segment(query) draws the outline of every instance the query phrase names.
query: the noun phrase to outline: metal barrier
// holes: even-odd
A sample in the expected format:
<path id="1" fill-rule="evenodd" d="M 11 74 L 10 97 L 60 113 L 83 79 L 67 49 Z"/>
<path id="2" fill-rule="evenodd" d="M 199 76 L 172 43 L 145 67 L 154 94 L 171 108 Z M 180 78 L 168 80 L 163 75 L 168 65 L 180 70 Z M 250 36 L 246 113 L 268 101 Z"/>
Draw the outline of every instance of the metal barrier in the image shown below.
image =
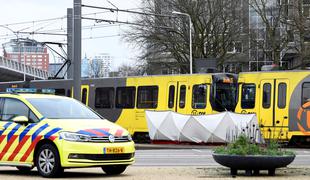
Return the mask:
<path id="1" fill-rule="evenodd" d="M 0 56 L 0 68 L 11 69 L 9 70 L 15 71 L 22 74 L 26 74 L 26 76 L 30 76 L 39 79 L 48 79 L 49 76 L 47 71 L 45 71 L 41 69 L 36 68 L 28 65 L 25 65 L 23 64 L 12 60 L 6 59 Z"/>

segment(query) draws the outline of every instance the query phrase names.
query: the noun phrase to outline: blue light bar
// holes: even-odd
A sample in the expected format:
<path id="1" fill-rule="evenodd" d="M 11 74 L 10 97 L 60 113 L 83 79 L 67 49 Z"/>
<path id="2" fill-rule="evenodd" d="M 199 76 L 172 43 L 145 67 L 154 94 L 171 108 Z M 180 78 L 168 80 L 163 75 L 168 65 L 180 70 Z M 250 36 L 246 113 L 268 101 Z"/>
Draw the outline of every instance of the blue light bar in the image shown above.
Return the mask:
<path id="1" fill-rule="evenodd" d="M 55 94 L 55 89 L 45 88 L 46 89 L 41 89 L 41 93 L 44 94 Z"/>
<path id="2" fill-rule="evenodd" d="M 37 89 L 35 88 L 8 88 L 7 87 L 6 92 L 13 93 L 36 93 L 37 91 Z"/>

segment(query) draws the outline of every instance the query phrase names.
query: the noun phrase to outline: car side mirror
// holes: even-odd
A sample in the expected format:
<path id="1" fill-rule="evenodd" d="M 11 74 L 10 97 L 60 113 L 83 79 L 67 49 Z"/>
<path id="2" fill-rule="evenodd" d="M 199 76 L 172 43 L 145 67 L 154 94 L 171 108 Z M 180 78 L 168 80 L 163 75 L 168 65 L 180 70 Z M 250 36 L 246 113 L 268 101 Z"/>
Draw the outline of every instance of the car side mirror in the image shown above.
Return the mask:
<path id="1" fill-rule="evenodd" d="M 12 121 L 16 123 L 28 123 L 28 118 L 25 116 L 17 116 L 12 119 Z"/>

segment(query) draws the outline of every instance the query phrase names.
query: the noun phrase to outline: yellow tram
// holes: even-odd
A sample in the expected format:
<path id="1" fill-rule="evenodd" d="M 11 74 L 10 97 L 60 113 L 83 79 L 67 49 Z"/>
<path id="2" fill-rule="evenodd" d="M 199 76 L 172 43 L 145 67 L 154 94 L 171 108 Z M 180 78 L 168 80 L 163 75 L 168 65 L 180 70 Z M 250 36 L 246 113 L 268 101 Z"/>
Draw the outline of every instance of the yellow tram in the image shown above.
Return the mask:
<path id="1" fill-rule="evenodd" d="M 191 114 L 196 115 L 211 114 L 226 111 L 234 111 L 236 103 L 237 81 L 237 76 L 232 74 L 222 73 L 217 73 L 213 74 L 174 75 L 132 77 L 118 78 L 107 78 L 83 79 L 81 89 L 81 101 L 93 109 L 107 119 L 120 125 L 128 130 L 133 136 L 135 140 L 140 139 L 144 140 L 148 134 L 148 130 L 145 115 L 145 110 L 152 110 L 161 111 L 168 110 L 184 114 Z M 55 95 L 72 96 L 72 92 L 73 80 L 35 80 L 28 83 L 29 88 L 39 88 L 37 89 L 50 88 L 55 89 Z M 10 83 L 0 83 L 0 91 L 5 91 L 6 88 L 15 87 L 21 87 L 25 84 L 12 82 Z"/>
<path id="2" fill-rule="evenodd" d="M 240 73 L 238 77 L 238 102 L 234 112 L 241 113 L 256 113 L 264 138 L 269 139 L 278 139 L 284 141 L 297 142 L 302 143 L 306 141 L 310 141 L 310 71 L 271 71 L 269 72 L 258 72 Z"/>

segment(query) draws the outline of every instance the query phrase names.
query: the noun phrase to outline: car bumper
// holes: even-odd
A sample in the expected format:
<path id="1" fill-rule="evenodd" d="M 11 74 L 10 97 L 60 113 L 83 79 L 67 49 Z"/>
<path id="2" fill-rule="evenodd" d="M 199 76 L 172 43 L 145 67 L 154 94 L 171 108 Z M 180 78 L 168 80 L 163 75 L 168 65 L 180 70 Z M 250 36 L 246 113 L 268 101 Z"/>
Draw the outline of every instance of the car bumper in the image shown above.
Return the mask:
<path id="1" fill-rule="evenodd" d="M 66 168 L 77 167 L 90 167 L 94 166 L 115 165 L 130 165 L 134 163 L 134 155 L 135 151 L 134 142 L 110 143 L 97 143 L 77 142 L 73 142 L 62 140 L 61 144 L 60 153 L 61 163 L 62 167 Z M 123 152 L 119 153 L 108 153 L 106 148 L 121 148 Z"/>

